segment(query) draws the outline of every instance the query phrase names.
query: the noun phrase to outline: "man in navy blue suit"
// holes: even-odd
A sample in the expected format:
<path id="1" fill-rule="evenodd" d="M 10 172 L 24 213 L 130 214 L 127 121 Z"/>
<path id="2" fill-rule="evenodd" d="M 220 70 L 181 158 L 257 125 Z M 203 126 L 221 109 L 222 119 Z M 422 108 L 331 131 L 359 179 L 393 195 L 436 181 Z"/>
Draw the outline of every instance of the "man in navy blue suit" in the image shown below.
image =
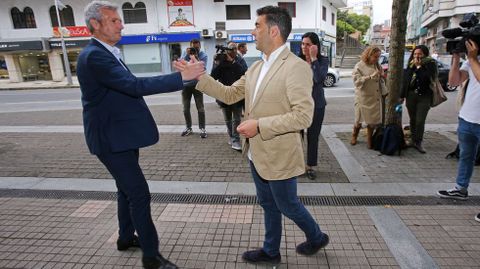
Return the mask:
<path id="1" fill-rule="evenodd" d="M 78 59 L 77 70 L 82 96 L 84 131 L 89 150 L 104 164 L 115 180 L 118 191 L 118 208 L 119 236 L 117 243 L 117 250 L 125 250 L 131 247 L 141 247 L 143 254 L 142 261 L 144 268 L 159 268 L 168 269 L 177 267 L 160 255 L 158 236 L 151 215 L 149 189 L 139 164 L 139 148 L 155 144 L 159 138 L 158 131 L 154 120 L 142 96 L 181 90 L 183 86 L 183 80 L 194 80 L 204 73 L 204 64 L 200 62 L 183 65 L 180 72 L 147 78 L 136 78 L 121 60 L 119 49 L 114 46 L 121 39 L 122 21 L 117 11 L 117 6 L 105 1 L 93 1 L 85 8 L 85 17 L 86 23 L 93 35 L 91 42 L 81 53 Z"/>

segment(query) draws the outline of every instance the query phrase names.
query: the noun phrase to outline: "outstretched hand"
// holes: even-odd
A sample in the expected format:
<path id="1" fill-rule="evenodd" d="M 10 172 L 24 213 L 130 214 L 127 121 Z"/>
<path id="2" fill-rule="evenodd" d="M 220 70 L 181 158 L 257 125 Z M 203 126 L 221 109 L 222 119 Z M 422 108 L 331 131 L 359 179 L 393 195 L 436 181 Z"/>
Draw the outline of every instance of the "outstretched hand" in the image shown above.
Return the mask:
<path id="1" fill-rule="evenodd" d="M 182 79 L 183 80 L 191 80 L 198 79 L 201 75 L 205 74 L 205 67 L 203 62 L 199 61 L 197 61 L 193 56 L 190 62 L 188 62 L 183 59 L 176 61 L 173 62 L 174 68 L 181 73 Z"/>
<path id="2" fill-rule="evenodd" d="M 245 136 L 243 137 L 249 138 L 253 137 L 258 134 L 257 129 L 258 124 L 258 120 L 250 119 L 241 123 L 237 128 L 237 130 L 239 134 Z"/>

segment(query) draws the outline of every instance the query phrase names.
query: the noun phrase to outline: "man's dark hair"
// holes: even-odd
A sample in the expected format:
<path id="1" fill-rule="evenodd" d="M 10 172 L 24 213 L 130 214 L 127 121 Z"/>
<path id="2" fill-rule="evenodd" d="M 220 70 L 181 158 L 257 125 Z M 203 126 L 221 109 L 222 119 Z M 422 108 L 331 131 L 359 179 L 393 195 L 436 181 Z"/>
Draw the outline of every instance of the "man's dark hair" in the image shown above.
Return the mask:
<path id="1" fill-rule="evenodd" d="M 286 9 L 281 8 L 277 6 L 266 6 L 257 10 L 257 16 L 265 15 L 266 19 L 266 22 L 269 27 L 275 26 L 275 25 L 279 27 L 281 36 L 285 43 L 291 31 L 292 27 L 292 21 L 291 17 Z"/>
<path id="2" fill-rule="evenodd" d="M 190 42 L 191 44 L 200 43 L 200 40 L 195 38 L 191 39 Z"/>

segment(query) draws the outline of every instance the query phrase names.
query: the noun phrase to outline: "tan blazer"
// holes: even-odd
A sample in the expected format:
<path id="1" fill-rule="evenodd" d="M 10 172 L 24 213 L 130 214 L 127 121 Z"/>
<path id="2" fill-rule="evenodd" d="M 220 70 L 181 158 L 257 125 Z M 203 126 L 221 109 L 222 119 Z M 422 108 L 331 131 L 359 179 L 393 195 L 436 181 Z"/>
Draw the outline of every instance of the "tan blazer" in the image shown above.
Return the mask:
<path id="1" fill-rule="evenodd" d="M 286 179 L 303 174 L 305 170 L 304 156 L 301 137 L 299 131 L 309 127 L 312 121 L 314 104 L 312 97 L 312 90 L 313 82 L 311 69 L 308 64 L 285 48 L 276 59 L 263 79 L 253 104 L 252 100 L 258 78 L 264 61 L 256 61 L 242 77 L 231 86 L 225 86 L 218 82 L 208 75 L 203 75 L 195 88 L 228 104 L 233 104 L 245 98 L 245 119 L 257 119 L 259 123 L 260 134 L 243 141 L 243 149 L 244 154 L 250 149 L 253 162 L 259 175 L 266 180 L 279 180 Z"/>

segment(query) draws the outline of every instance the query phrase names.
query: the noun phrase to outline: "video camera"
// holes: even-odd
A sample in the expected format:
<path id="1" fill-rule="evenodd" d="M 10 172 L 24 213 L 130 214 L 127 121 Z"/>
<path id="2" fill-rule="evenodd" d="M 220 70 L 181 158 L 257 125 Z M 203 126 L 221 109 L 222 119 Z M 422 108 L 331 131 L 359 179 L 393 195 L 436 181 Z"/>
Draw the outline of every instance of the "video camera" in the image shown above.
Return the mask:
<path id="1" fill-rule="evenodd" d="M 216 62 L 217 60 L 219 64 L 225 62 L 227 59 L 227 54 L 228 52 L 234 50 L 231 48 L 229 48 L 225 46 L 221 45 L 217 45 L 215 46 L 216 50 L 216 56 L 215 54 L 214 59 Z"/>
<path id="2" fill-rule="evenodd" d="M 197 49 L 195 47 L 191 47 L 189 48 L 188 49 L 189 55 L 197 55 L 198 53 Z"/>
<path id="3" fill-rule="evenodd" d="M 474 41 L 478 45 L 480 45 L 480 26 L 478 18 L 476 17 L 474 13 L 465 14 L 463 19 L 460 23 L 461 29 L 460 27 L 442 30 L 442 35 L 448 39 L 454 39 L 458 37 L 463 37 L 460 39 L 447 41 L 447 51 L 452 54 L 455 53 L 461 53 L 467 51 L 465 43 L 469 39 Z"/>

